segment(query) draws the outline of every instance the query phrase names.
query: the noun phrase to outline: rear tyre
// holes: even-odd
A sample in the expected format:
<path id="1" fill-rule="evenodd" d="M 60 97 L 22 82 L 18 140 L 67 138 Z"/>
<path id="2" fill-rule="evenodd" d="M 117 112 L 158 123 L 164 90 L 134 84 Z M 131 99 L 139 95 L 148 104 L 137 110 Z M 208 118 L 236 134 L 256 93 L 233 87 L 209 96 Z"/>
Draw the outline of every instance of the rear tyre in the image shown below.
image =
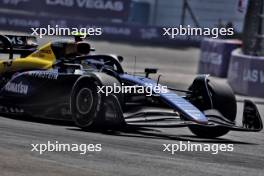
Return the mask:
<path id="1" fill-rule="evenodd" d="M 81 128 L 87 128 L 93 126 L 98 123 L 99 123 L 100 111 L 101 111 L 103 107 L 103 103 L 102 103 L 104 98 L 103 95 L 97 93 L 97 85 L 99 85 L 99 83 L 95 81 L 91 80 L 87 81 L 78 83 L 72 92 L 71 99 L 71 111 L 73 118 L 74 121 L 77 126 Z"/>
<path id="2" fill-rule="evenodd" d="M 209 92 L 211 96 L 213 107 L 213 108 L 217 110 L 226 118 L 230 121 L 234 122 L 236 117 L 237 110 L 237 106 L 235 96 L 230 86 L 226 83 L 219 82 L 215 80 L 211 79 L 209 79 L 207 84 L 208 86 Z M 230 130 L 226 128 L 217 126 L 215 127 L 209 127 L 193 125 L 194 126 L 189 126 L 189 128 L 193 134 L 194 134 L 200 137 L 207 138 L 214 138 L 222 136 L 228 133 Z M 209 109 L 207 108 L 202 108 L 203 111 Z M 209 103 L 211 102 L 206 102 Z"/>

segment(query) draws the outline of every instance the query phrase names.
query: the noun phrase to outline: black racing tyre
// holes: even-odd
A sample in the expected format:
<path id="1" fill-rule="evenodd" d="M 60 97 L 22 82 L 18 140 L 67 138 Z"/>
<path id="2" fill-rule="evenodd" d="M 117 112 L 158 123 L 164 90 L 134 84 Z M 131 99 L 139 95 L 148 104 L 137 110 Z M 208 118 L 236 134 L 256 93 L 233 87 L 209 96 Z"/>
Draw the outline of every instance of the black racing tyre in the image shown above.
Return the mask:
<path id="1" fill-rule="evenodd" d="M 99 73 L 101 74 L 96 75 L 91 78 L 85 78 L 78 81 L 75 85 L 72 91 L 71 98 L 71 111 L 73 120 L 78 127 L 85 129 L 96 127 L 106 127 L 105 113 L 106 108 L 105 108 L 108 97 L 106 94 L 98 91 L 100 86 L 112 86 L 115 84 L 120 86 L 119 81 L 113 77 L 110 76 L 103 73 Z M 121 104 L 123 98 L 121 94 L 116 95 L 111 93 L 109 96 L 116 96 L 118 100 Z"/>
<path id="2" fill-rule="evenodd" d="M 230 86 L 226 83 L 220 82 L 213 79 L 208 79 L 208 88 L 212 98 L 213 107 L 219 111 L 224 117 L 230 121 L 234 122 L 236 117 L 237 109 L 237 105 L 235 96 Z M 222 136 L 226 134 L 230 131 L 228 128 L 220 127 L 221 126 L 211 127 L 192 125 L 194 126 L 189 126 L 189 128 L 193 134 L 197 135 L 198 137 L 209 138 L 214 138 Z"/>
<path id="3" fill-rule="evenodd" d="M 103 107 L 104 96 L 100 94 L 97 93 L 97 88 L 100 84 L 99 82 L 91 79 L 89 80 L 81 81 L 80 83 L 76 84 L 72 92 L 71 99 L 71 109 L 72 117 L 76 125 L 81 128 L 85 128 L 93 126 L 99 121 L 98 117 L 100 116 L 100 113 Z"/>

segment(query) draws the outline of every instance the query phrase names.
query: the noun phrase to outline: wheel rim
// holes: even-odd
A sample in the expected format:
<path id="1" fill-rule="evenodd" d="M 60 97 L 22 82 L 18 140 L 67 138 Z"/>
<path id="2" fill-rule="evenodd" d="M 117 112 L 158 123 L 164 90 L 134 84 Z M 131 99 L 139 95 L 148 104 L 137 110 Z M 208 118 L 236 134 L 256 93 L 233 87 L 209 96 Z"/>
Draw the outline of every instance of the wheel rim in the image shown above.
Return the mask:
<path id="1" fill-rule="evenodd" d="M 92 107 L 93 103 L 93 96 L 92 91 L 88 88 L 82 88 L 78 93 L 76 97 L 76 107 L 79 113 L 84 115 L 89 113 Z"/>

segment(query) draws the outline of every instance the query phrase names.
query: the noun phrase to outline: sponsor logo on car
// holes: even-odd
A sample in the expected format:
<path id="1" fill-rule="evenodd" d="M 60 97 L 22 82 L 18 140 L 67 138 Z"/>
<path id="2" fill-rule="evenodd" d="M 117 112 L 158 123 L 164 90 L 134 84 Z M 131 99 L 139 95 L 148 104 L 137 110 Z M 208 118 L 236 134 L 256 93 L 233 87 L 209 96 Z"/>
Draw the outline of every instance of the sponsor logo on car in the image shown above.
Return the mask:
<path id="1" fill-rule="evenodd" d="M 37 72 L 39 71 L 31 71 L 33 72 L 29 72 L 29 75 L 33 77 L 47 79 L 53 80 L 57 80 L 58 78 L 58 74 L 57 72 L 45 71 Z"/>
<path id="2" fill-rule="evenodd" d="M 15 93 L 22 94 L 26 95 L 28 92 L 28 85 L 23 84 L 22 82 L 18 83 L 13 83 L 11 82 L 10 84 L 10 82 L 6 84 L 5 89 L 6 91 Z"/>

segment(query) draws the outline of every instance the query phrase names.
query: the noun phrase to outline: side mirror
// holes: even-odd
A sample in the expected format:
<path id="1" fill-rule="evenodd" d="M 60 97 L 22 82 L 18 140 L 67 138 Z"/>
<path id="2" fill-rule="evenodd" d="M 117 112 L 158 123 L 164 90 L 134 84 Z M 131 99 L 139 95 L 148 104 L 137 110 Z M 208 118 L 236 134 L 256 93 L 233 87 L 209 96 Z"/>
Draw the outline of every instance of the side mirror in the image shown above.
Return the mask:
<path id="1" fill-rule="evenodd" d="M 159 71 L 158 70 L 157 68 L 145 68 L 146 79 L 147 78 L 149 77 L 149 74 L 155 74 Z"/>
<path id="2" fill-rule="evenodd" d="M 90 53 L 91 49 L 91 47 L 89 43 L 85 42 L 81 41 L 83 42 L 78 42 L 77 45 L 77 52 L 82 55 L 88 55 Z"/>

